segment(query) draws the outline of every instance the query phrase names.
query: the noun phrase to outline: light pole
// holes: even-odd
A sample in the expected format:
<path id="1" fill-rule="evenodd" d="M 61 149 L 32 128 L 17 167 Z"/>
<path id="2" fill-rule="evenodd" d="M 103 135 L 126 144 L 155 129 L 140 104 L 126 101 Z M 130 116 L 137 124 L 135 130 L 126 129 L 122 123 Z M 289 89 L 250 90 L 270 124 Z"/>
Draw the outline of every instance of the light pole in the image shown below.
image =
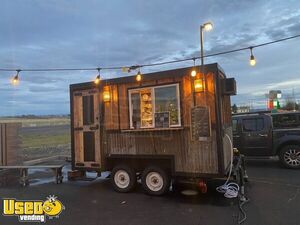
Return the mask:
<path id="1" fill-rule="evenodd" d="M 200 26 L 200 49 L 201 67 L 201 71 L 200 69 L 203 78 L 202 79 L 204 82 L 204 90 L 205 101 L 206 107 L 207 105 L 207 90 L 206 91 L 205 89 L 207 89 L 207 80 L 205 75 L 204 72 L 204 52 L 203 41 L 204 31 L 208 31 L 212 30 L 213 26 L 214 25 L 210 22 L 206 22 Z"/>
<path id="2" fill-rule="evenodd" d="M 204 62 L 204 52 L 203 41 L 204 31 L 208 31 L 212 30 L 213 26 L 213 24 L 211 22 L 207 22 L 205 23 L 200 26 L 200 44 L 201 50 L 200 48 L 201 52 L 200 50 L 201 56 L 200 54 L 201 60 L 201 68 L 203 68 Z"/>

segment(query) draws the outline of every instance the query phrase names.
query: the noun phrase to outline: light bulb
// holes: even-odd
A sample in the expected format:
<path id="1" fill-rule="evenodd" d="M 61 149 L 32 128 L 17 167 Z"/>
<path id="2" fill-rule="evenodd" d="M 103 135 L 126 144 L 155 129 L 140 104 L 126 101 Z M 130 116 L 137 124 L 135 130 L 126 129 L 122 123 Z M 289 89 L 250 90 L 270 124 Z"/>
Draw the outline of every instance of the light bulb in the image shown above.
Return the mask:
<path id="1" fill-rule="evenodd" d="M 210 22 L 206 22 L 208 23 L 203 24 L 203 27 L 205 31 L 209 31 L 213 29 L 213 24 Z"/>
<path id="2" fill-rule="evenodd" d="M 19 74 L 20 70 L 17 70 L 17 74 L 11 79 L 12 86 L 13 85 L 15 86 L 19 84 Z"/>
<path id="3" fill-rule="evenodd" d="M 195 69 L 191 71 L 191 76 L 194 77 L 195 77 L 197 73 Z"/>
<path id="4" fill-rule="evenodd" d="M 254 56 L 252 54 L 250 57 L 250 61 L 249 62 L 251 66 L 255 66 L 256 64 L 256 60 Z"/>
<path id="5" fill-rule="evenodd" d="M 141 81 L 142 77 L 141 73 L 139 72 L 141 71 L 139 71 L 136 76 L 136 81 L 139 81 L 137 82 Z"/>
<path id="6" fill-rule="evenodd" d="M 100 75 L 97 75 L 96 79 L 94 81 L 95 84 L 99 84 L 100 82 Z"/>

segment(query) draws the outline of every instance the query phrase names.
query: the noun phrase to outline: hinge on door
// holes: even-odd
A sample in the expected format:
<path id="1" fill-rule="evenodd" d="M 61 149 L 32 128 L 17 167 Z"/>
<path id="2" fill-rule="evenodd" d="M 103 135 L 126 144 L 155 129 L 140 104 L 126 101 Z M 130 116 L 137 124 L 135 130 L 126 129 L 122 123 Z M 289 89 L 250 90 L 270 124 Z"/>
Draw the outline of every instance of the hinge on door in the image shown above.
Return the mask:
<path id="1" fill-rule="evenodd" d="M 82 96 L 82 93 L 74 93 L 74 96 Z"/>
<path id="2" fill-rule="evenodd" d="M 80 131 L 83 130 L 83 127 L 78 127 L 73 129 L 76 131 Z"/>
<path id="3" fill-rule="evenodd" d="M 99 125 L 97 125 L 93 127 L 92 125 L 90 128 L 90 130 L 95 130 L 99 129 Z"/>
<path id="4" fill-rule="evenodd" d="M 89 94 L 93 94 L 98 92 L 98 90 L 92 90 L 88 91 Z"/>

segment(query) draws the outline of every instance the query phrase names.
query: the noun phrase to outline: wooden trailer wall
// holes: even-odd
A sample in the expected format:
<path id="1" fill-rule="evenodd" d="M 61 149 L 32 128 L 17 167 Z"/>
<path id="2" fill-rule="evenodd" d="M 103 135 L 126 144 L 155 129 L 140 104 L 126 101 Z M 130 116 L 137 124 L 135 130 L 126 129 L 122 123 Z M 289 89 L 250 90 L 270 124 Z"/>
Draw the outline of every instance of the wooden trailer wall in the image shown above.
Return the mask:
<path id="1" fill-rule="evenodd" d="M 103 151 L 104 155 L 113 154 L 171 155 L 175 155 L 175 171 L 185 173 L 217 174 L 220 170 L 219 160 L 221 159 L 217 152 L 216 111 L 215 86 L 215 80 L 218 75 L 218 70 L 206 73 L 207 81 L 207 92 L 197 93 L 194 94 L 193 87 L 193 79 L 190 75 L 190 70 L 187 70 L 183 73 L 175 76 L 162 79 L 158 78 L 146 81 L 120 84 L 115 84 L 104 86 L 104 90 L 109 90 L 111 94 L 111 101 L 104 104 L 104 126 L 102 138 L 104 141 Z M 130 130 L 128 91 L 129 89 L 168 84 L 179 83 L 180 89 L 180 101 L 182 126 L 178 128 L 158 129 L 142 129 Z M 211 136 L 205 141 L 192 140 L 191 135 L 191 109 L 193 106 L 193 94 L 196 106 L 209 106 L 211 122 Z"/>
<path id="2" fill-rule="evenodd" d="M 179 175 L 221 175 L 225 173 L 229 166 L 231 146 L 228 137 L 232 138 L 231 125 L 231 115 L 230 96 L 222 94 L 222 82 L 226 77 L 217 64 L 204 65 L 203 71 L 207 80 L 204 85 L 204 92 L 195 92 L 194 80 L 203 79 L 201 73 L 197 74 L 196 78 L 192 78 L 190 75 L 193 68 L 185 68 L 148 74 L 144 74 L 140 82 L 136 81 L 134 76 L 100 81 L 98 86 L 92 82 L 71 85 L 71 103 L 72 149 L 73 169 L 88 168 L 92 170 L 96 168 L 106 169 L 106 157 L 110 155 L 145 155 L 150 157 L 161 156 L 174 156 L 175 172 Z M 173 84 L 178 84 L 180 112 L 180 126 L 159 128 L 132 128 L 130 122 L 129 94 L 137 89 L 154 87 Z M 197 110 L 200 106 L 208 108 L 210 117 L 203 121 L 209 121 L 207 129 L 204 122 L 204 130 L 210 131 L 208 136 L 198 138 L 194 133 L 199 118 L 195 119 Z M 104 92 L 109 94 L 109 101 L 104 101 Z M 84 121 L 86 116 L 89 121 Z"/>
<path id="3" fill-rule="evenodd" d="M 20 147 L 21 141 L 19 132 L 21 127 L 21 123 L 0 123 L 0 166 L 4 166 L 17 165 L 20 160 L 21 160 L 20 153 Z"/>

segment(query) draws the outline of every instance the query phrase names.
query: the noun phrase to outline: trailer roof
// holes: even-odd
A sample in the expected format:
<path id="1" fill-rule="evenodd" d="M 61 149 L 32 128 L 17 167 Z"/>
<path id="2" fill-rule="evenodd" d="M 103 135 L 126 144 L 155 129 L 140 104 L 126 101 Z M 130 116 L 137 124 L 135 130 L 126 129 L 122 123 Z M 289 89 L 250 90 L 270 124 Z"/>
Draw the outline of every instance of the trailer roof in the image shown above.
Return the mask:
<path id="1" fill-rule="evenodd" d="M 142 73 L 143 79 L 143 81 L 148 81 L 152 80 L 165 78 L 178 76 L 182 76 L 187 75 L 185 74 L 194 68 L 192 67 L 183 67 L 185 68 L 180 68 L 176 69 L 161 71 L 149 73 Z M 116 78 L 108 79 L 101 80 L 101 83 L 107 85 L 114 84 L 133 83 L 137 81 L 135 79 L 136 75 L 131 75 L 129 76 L 120 77 Z M 225 74 L 223 70 L 218 64 L 219 63 L 211 63 L 213 64 L 208 64 L 204 65 L 204 69 L 203 67 L 204 72 L 214 72 L 221 71 Z M 80 83 L 70 85 L 70 88 L 74 88 L 78 87 L 89 86 L 93 85 L 95 83 L 92 81 L 88 82 Z M 197 65 L 198 68 L 202 66 Z"/>

